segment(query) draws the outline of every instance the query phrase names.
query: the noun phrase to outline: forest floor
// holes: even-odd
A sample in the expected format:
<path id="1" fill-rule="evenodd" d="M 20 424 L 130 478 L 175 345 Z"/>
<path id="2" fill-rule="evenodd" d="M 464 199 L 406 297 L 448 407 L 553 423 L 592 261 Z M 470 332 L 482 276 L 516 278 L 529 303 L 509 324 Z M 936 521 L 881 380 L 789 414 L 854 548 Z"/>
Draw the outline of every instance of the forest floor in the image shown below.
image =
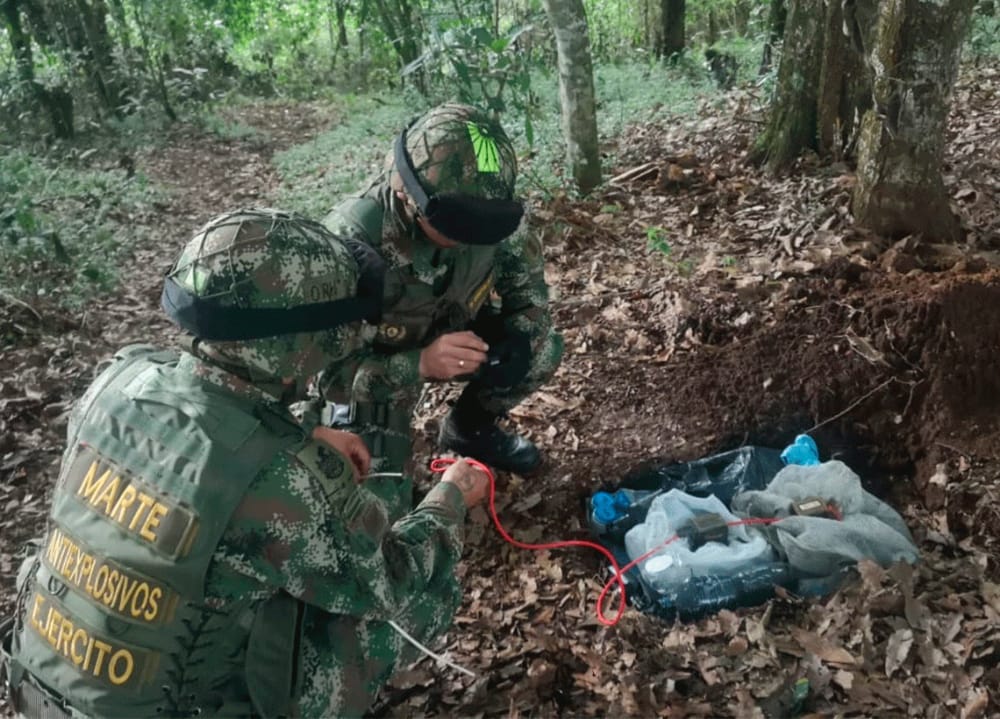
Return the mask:
<path id="1" fill-rule="evenodd" d="M 724 106 L 668 126 L 637 125 L 615 141 L 619 179 L 585 202 L 560 197 L 536 207 L 533 217 L 544 237 L 556 321 L 566 339 L 566 356 L 554 380 L 515 411 L 511 419 L 547 451 L 546 466 L 536 477 L 499 476 L 498 510 L 509 531 L 526 542 L 586 537 L 586 497 L 641 465 L 697 458 L 747 443 L 781 448 L 799 432 L 811 431 L 825 457 L 840 457 L 903 514 L 923 554 L 915 568 L 863 566 L 860 580 L 824 600 L 781 599 L 687 624 L 669 623 L 630 610 L 613 629 L 598 623 L 593 605 L 607 576 L 601 558 L 587 550 L 527 553 L 503 543 L 480 510 L 474 514 L 461 573 L 466 599 L 442 647 L 451 659 L 478 674 L 473 679 L 425 660 L 398 673 L 380 697 L 376 715 L 790 717 L 789 688 L 800 677 L 810 680 L 804 714 L 853 716 L 1000 717 L 1000 239 L 1000 67 L 992 64 L 963 74 L 954 105 L 945 179 L 968 234 L 962 246 L 945 247 L 916 236 L 892 243 L 853 228 L 847 206 L 855 179 L 847 165 L 806 160 L 784 177 L 766 176 L 742 160 L 758 122 L 746 91 L 731 94 Z M 1 613 L 9 613 L 20 546 L 40 533 L 59 461 L 69 406 L 88 384 L 95 363 L 129 341 L 170 342 L 175 334 L 157 310 L 161 276 L 190 230 L 224 208 L 273 201 L 280 179 L 270 163 L 273 154 L 321 131 L 337 118 L 318 106 L 268 103 L 241 110 L 240 122 L 263 131 L 257 140 L 224 140 L 187 126 L 177 126 L 159 147 L 135 156 L 136 167 L 170 193 L 148 216 L 134 218 L 154 239 L 133 249 L 119 291 L 73 313 L 0 295 L 0 363 L 5 369 L 0 394 Z M 424 467 L 452 386 L 431 389 L 417 419 L 419 456 Z"/>

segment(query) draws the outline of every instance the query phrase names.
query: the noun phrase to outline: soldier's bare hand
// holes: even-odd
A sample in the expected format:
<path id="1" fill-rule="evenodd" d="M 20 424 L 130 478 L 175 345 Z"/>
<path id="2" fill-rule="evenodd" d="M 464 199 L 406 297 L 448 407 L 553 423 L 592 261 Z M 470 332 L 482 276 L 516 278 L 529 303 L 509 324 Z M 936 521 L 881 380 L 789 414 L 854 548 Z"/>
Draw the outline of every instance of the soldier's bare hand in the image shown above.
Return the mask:
<path id="1" fill-rule="evenodd" d="M 420 375 L 425 379 L 446 380 L 475 372 L 487 357 L 488 345 L 472 331 L 461 331 L 442 335 L 421 351 L 419 366 Z"/>
<path id="2" fill-rule="evenodd" d="M 371 464 L 371 455 L 363 440 L 357 435 L 353 433 L 322 426 L 317 426 L 313 431 L 312 435 L 313 439 L 333 449 L 348 459 L 353 467 L 353 477 L 356 482 L 360 482 L 362 477 L 368 474 Z"/>
<path id="3" fill-rule="evenodd" d="M 459 460 L 450 466 L 443 475 L 441 481 L 450 483 L 458 487 L 462 493 L 466 506 L 470 508 L 484 501 L 488 494 L 490 485 L 488 475 L 482 470 L 474 467 L 465 461 Z"/>

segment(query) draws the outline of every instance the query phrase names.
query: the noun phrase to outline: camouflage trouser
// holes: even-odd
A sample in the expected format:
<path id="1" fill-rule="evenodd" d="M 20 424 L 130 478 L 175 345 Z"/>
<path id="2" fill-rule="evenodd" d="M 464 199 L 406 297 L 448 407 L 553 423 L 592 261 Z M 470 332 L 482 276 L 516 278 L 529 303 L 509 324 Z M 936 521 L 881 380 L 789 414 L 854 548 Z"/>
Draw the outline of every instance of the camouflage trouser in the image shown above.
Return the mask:
<path id="1" fill-rule="evenodd" d="M 397 670 L 405 667 L 421 657 L 421 653 L 385 621 L 363 621 L 310 608 L 306 611 L 301 659 L 304 683 L 299 715 L 305 717 L 359 717 L 372 705 L 379 690 Z M 424 595 L 411 604 L 407 613 L 394 620 L 420 642 L 427 645 L 447 631 L 460 602 L 460 592 L 457 582 L 450 582 L 445 594 Z"/>
<path id="2" fill-rule="evenodd" d="M 354 385 L 355 390 L 350 428 L 363 437 L 372 454 L 374 472 L 404 472 L 411 474 L 405 467 L 412 453 L 412 432 L 411 421 L 423 388 L 423 384 L 396 386 L 387 378 L 359 373 Z M 551 329 L 542 337 L 531 341 L 531 351 L 526 370 L 518 381 L 504 387 L 485 379 L 472 378 L 462 393 L 472 393 L 480 406 L 488 413 L 498 416 L 503 415 L 547 382 L 558 367 L 563 353 L 563 339 L 559 333 Z"/>

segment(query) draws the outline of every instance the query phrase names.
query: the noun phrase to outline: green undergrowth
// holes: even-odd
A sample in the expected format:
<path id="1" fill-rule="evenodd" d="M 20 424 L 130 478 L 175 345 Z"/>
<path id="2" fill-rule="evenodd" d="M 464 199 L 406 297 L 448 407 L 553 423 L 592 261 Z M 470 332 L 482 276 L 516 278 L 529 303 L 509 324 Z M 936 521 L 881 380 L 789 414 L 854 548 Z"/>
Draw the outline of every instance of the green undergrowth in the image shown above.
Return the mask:
<path id="1" fill-rule="evenodd" d="M 376 95 L 340 96 L 342 123 L 312 140 L 279 154 L 273 159 L 283 179 L 278 198 L 280 205 L 320 219 L 340 198 L 361 188 L 364 182 L 380 170 L 396 133 L 414 116 L 449 97 L 439 96 L 431 100 L 406 91 Z M 603 148 L 614 146 L 613 140 L 630 124 L 667 121 L 672 117 L 694 113 L 700 101 L 716 92 L 701 67 L 678 67 L 633 62 L 599 66 L 595 72 L 599 133 Z M 529 145 L 527 121 L 522 113 L 508 112 L 501 120 L 517 147 L 520 166 L 519 191 L 549 197 L 561 191 L 570 191 L 564 170 L 564 154 L 556 73 L 537 73 L 531 83 L 537 99 L 529 120 L 533 143 Z M 605 170 L 615 162 L 614 154 L 604 153 Z"/>
<path id="2" fill-rule="evenodd" d="M 141 175 L 130 175 L 123 169 L 99 169 L 108 163 L 106 158 L 97 158 L 94 150 L 79 152 L 72 150 L 43 157 L 33 156 L 19 149 L 0 147 L 0 291 L 27 301 L 43 297 L 65 307 L 78 306 L 97 293 L 108 292 L 117 283 L 119 262 L 141 233 L 137 220 L 155 200 L 155 192 Z"/>
<path id="3" fill-rule="evenodd" d="M 273 162 L 282 176 L 282 185 L 278 191 L 278 205 L 319 219 L 330 209 L 336 199 L 357 190 L 365 179 L 378 171 L 395 135 L 410 117 L 427 107 L 417 94 L 404 93 L 365 95 L 343 95 L 337 100 L 338 115 L 343 119 L 338 125 L 306 143 L 295 146 L 274 156 Z"/>
<path id="4" fill-rule="evenodd" d="M 991 15 L 981 12 L 973 12 L 971 27 L 967 41 L 966 54 L 974 60 L 1000 57 L 1000 10 L 993 9 L 996 14 Z"/>
<path id="5" fill-rule="evenodd" d="M 265 144 L 271 140 L 269 133 L 245 124 L 222 113 L 207 111 L 198 115 L 195 122 L 205 132 L 228 141 L 242 141 L 261 144 Z"/>

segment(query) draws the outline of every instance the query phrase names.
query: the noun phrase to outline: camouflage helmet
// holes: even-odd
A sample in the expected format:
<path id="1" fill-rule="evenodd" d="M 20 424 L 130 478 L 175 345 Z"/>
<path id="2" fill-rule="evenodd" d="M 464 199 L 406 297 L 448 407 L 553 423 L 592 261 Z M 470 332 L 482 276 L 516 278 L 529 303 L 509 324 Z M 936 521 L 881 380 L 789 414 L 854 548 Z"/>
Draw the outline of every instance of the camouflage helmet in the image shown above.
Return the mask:
<path id="1" fill-rule="evenodd" d="M 517 162 L 512 146 L 501 126 L 484 113 L 467 105 L 445 104 L 433 109 L 413 122 L 397 136 L 393 148 L 390 183 L 394 188 L 403 190 L 416 209 L 414 214 L 426 235 L 427 228 L 421 221 L 444 237 L 461 244 L 490 245 L 498 243 L 515 232 L 523 219 L 524 205 L 513 196 Z"/>
<path id="2" fill-rule="evenodd" d="M 515 149 L 501 126 L 486 113 L 471 106 L 457 103 L 448 103 L 433 108 L 415 121 L 406 131 L 406 147 L 416 175 L 429 194 L 455 193 L 486 199 L 513 199 L 517 167 Z"/>
<path id="3" fill-rule="evenodd" d="M 270 209 L 245 209 L 216 216 L 194 234 L 167 275 L 161 303 L 172 320 L 200 339 L 208 355 L 244 371 L 250 380 L 260 382 L 309 377 L 360 346 L 359 324 L 351 325 L 367 313 L 355 299 L 359 278 L 358 264 L 351 250 L 321 225 L 296 215 Z"/>

